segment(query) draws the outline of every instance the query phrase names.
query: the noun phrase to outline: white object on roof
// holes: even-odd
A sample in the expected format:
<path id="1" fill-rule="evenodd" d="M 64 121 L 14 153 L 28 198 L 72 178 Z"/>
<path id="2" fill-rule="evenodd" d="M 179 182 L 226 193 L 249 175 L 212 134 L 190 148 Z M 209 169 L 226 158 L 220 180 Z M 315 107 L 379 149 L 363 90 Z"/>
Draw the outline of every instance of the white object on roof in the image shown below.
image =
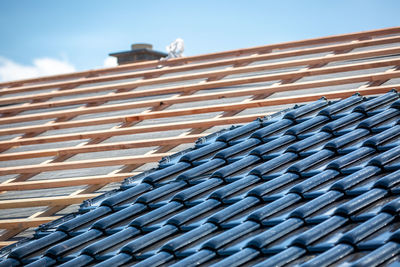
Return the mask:
<path id="1" fill-rule="evenodd" d="M 166 48 L 168 55 L 164 60 L 170 59 L 171 58 L 175 58 L 182 57 L 184 49 L 184 43 L 183 39 L 179 38 L 176 39 L 176 40 L 166 47 Z"/>

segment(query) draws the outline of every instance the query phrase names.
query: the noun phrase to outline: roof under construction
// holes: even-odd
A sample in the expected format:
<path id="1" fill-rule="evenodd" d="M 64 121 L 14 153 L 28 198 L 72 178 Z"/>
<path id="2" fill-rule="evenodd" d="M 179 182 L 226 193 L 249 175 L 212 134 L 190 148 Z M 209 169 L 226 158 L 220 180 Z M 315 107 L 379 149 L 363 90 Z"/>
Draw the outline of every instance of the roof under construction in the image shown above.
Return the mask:
<path id="1" fill-rule="evenodd" d="M 149 266 L 172 265 L 176 267 L 197 266 L 284 266 L 288 264 L 306 266 L 326 266 L 331 264 L 349 266 L 377 266 L 400 262 L 400 231 L 399 227 L 400 193 L 400 102 L 398 93 L 393 90 L 378 97 L 364 98 L 357 94 L 343 100 L 331 102 L 324 99 L 259 119 L 247 124 L 211 134 L 199 141 L 194 148 L 173 155 L 161 161 L 158 167 L 127 179 L 118 191 L 109 192 L 82 204 L 79 212 L 62 218 L 39 228 L 34 239 L 19 243 L 11 250 L 3 249 L 8 258 L 0 262 L 0 266 L 55 266 Z"/>
<path id="2" fill-rule="evenodd" d="M 350 97 L 357 92 L 366 97 L 380 95 L 399 88 L 400 67 L 400 27 L 269 45 L 197 56 L 170 59 L 165 61 L 150 61 L 122 65 L 117 67 L 25 80 L 0 83 L 0 112 L 4 115 L 0 118 L 1 180 L 0 211 L 1 246 L 9 245 L 32 234 L 32 229 L 40 225 L 54 220 L 77 211 L 82 201 L 120 190 L 120 182 L 129 177 L 135 177 L 135 183 L 144 178 L 147 170 L 158 166 L 158 160 L 171 161 L 170 156 L 193 147 L 192 143 L 197 140 L 209 140 L 209 135 L 234 124 L 241 125 L 289 108 L 296 104 L 303 104 L 315 101 L 323 97 L 332 100 Z M 89 212 L 82 205 L 80 213 Z"/>

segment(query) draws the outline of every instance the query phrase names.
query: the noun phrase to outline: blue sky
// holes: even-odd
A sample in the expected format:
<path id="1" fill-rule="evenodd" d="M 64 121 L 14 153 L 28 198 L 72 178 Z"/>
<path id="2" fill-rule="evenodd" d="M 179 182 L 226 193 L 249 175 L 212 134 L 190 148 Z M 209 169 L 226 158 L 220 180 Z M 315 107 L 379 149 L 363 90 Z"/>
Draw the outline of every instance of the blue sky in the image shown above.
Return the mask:
<path id="1" fill-rule="evenodd" d="M 184 38 L 186 56 L 287 41 L 396 26 L 400 26 L 400 1 L 390 0 L 381 0 L 347 1 L 343 0 L 327 1 L 306 0 L 302 1 L 250 1 L 207 0 L 195 1 L 132 1 L 118 0 L 112 1 L 76 0 L 62 1 L 38 0 L 34 1 L 24 0 L 0 1 L 0 80 L 16 78 L 14 73 L 27 71 L 32 76 L 49 74 L 66 68 L 67 71 L 82 70 L 103 66 L 108 53 L 130 49 L 130 44 L 136 42 L 151 42 L 157 50 L 164 51 L 166 46 L 178 37 Z"/>

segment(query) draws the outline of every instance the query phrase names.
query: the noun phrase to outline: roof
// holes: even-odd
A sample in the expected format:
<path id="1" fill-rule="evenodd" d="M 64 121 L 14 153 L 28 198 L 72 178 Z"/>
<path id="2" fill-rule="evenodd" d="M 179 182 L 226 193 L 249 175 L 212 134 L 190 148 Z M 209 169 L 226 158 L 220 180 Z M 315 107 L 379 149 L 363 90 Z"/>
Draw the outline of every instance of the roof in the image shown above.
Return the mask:
<path id="1" fill-rule="evenodd" d="M 192 149 L 167 158 L 155 169 L 127 180 L 119 190 L 102 196 L 84 204 L 80 215 L 60 221 L 39 230 L 37 234 L 42 237 L 28 242 L 14 249 L 0 265 L 17 266 L 21 264 L 32 266 L 51 266 L 58 263 L 64 266 L 118 266 L 126 264 L 137 266 L 157 266 L 165 264 L 176 266 L 208 265 L 217 266 L 237 266 L 242 264 L 260 266 L 283 266 L 288 264 L 306 266 L 326 266 L 332 264 L 341 264 L 355 266 L 375 266 L 381 264 L 400 263 L 400 99 L 396 90 L 368 100 L 357 94 L 340 101 L 330 102 L 324 99 L 239 126 L 207 136 Z"/>
<path id="2" fill-rule="evenodd" d="M 153 61 L 129 64 L 112 68 L 93 70 L 40 78 L 0 83 L 0 111 L 3 115 L 0 119 L 0 173 L 1 177 L 0 212 L 1 245 L 8 245 L 31 235 L 35 227 L 78 211 L 80 202 L 90 199 L 119 188 L 119 182 L 157 166 L 158 160 L 191 147 L 194 141 L 225 128 L 232 124 L 239 125 L 290 107 L 294 104 L 302 104 L 314 101 L 324 96 L 330 100 L 349 97 L 358 91 L 365 96 L 382 94 L 399 87 L 398 81 L 400 27 L 386 29 L 318 38 L 160 61 Z"/>

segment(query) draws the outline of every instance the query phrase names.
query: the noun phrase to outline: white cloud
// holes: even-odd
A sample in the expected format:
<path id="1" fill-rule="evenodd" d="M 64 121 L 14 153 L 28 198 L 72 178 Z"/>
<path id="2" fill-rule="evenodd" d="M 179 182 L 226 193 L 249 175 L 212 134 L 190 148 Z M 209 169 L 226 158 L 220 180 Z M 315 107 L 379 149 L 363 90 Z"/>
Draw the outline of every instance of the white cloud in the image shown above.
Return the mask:
<path id="1" fill-rule="evenodd" d="M 114 67 L 118 65 L 117 62 L 117 58 L 109 56 L 106 58 L 105 59 L 103 63 L 103 67 Z"/>
<path id="2" fill-rule="evenodd" d="M 26 65 L 20 64 L 12 60 L 0 56 L 0 81 L 5 81 L 22 79 L 43 76 L 59 74 L 63 73 L 67 73 L 76 71 L 75 67 L 66 60 L 60 60 L 52 58 L 40 58 L 34 59 L 32 65 Z"/>
<path id="3" fill-rule="evenodd" d="M 47 57 L 34 59 L 31 65 L 27 65 L 21 64 L 14 61 L 10 59 L 0 56 L 0 81 L 7 81 L 23 79 L 44 76 L 66 73 L 75 72 L 76 68 L 70 63 L 66 60 L 61 60 Z M 101 67 L 113 67 L 117 66 L 117 58 L 108 56 L 110 57 L 105 58 Z"/>

